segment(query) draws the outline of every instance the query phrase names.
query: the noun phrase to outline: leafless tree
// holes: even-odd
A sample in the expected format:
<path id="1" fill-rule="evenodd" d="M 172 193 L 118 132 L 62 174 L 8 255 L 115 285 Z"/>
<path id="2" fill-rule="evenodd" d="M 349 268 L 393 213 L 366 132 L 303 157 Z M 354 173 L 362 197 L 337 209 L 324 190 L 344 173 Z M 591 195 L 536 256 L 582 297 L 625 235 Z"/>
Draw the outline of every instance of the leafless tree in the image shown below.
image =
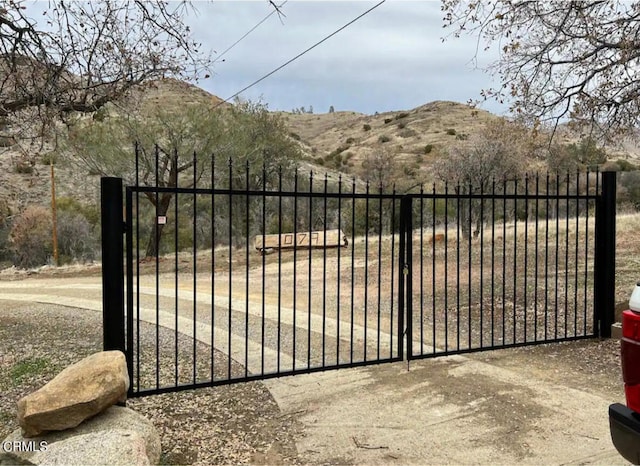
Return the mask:
<path id="1" fill-rule="evenodd" d="M 638 126 L 640 110 L 640 78 L 637 73 L 640 62 L 640 3 L 619 1 L 577 1 L 479 0 L 470 2 L 465 0 L 442 0 L 445 26 L 451 29 L 455 37 L 467 32 L 478 36 L 479 48 L 499 45 L 500 57 L 490 68 L 500 77 L 501 88 L 482 91 L 485 97 L 512 101 L 512 109 L 555 124 L 564 118 L 595 125 L 601 135 L 609 136 Z"/>
<path id="2" fill-rule="evenodd" d="M 485 220 L 481 212 L 487 213 L 488 209 L 482 208 L 480 199 L 471 198 L 471 195 L 486 193 L 499 192 L 506 182 L 519 179 L 523 175 L 525 161 L 532 156 L 530 149 L 536 145 L 523 139 L 523 129 L 511 123 L 501 121 L 486 126 L 482 132 L 475 135 L 453 147 L 448 154 L 437 161 L 434 167 L 435 174 L 442 181 L 449 183 L 450 189 L 461 195 L 470 195 L 469 199 L 462 199 L 460 203 L 460 227 L 467 238 L 471 236 L 473 226 L 473 236 L 477 237 Z"/>
<path id="3" fill-rule="evenodd" d="M 43 141 L 56 122 L 74 112 L 93 112 L 115 99 L 122 97 L 129 89 L 147 80 L 165 76 L 196 79 L 206 77 L 209 72 L 210 56 L 202 52 L 200 44 L 194 42 L 186 18 L 192 10 L 188 2 L 106 1 L 79 1 L 73 0 L 41 2 L 29 2 L 22 0 L 5 0 L 0 7 L 0 134 L 12 141 Z"/>

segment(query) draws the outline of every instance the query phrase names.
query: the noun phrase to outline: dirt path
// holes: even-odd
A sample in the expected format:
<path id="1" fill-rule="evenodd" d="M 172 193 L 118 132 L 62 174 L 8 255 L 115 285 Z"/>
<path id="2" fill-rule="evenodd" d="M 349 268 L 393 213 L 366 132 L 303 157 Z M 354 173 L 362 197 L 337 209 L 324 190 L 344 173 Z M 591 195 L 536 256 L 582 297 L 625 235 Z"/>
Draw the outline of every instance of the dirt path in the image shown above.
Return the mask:
<path id="1" fill-rule="evenodd" d="M 617 341 L 593 341 L 481 353 L 466 357 L 449 357 L 410 363 L 399 363 L 275 379 L 265 382 L 283 414 L 301 422 L 304 427 L 296 442 L 300 461 L 308 463 L 385 464 L 464 463 L 527 464 L 624 464 L 611 444 L 608 431 L 607 405 L 623 399 L 617 356 Z M 22 281 L 0 282 L 0 299 L 44 302 L 97 310 L 101 309 L 100 277 L 28 279 Z M 197 335 L 205 343 L 211 340 L 212 325 L 199 315 L 196 305 Z M 196 301 L 206 301 L 206 286 L 195 297 Z M 298 321 L 303 331 L 310 321 Z M 189 333 L 190 326 L 180 326 L 181 332 Z M 169 292 L 163 299 L 176 301 Z M 186 313 L 182 318 L 188 321 L 191 317 Z"/>

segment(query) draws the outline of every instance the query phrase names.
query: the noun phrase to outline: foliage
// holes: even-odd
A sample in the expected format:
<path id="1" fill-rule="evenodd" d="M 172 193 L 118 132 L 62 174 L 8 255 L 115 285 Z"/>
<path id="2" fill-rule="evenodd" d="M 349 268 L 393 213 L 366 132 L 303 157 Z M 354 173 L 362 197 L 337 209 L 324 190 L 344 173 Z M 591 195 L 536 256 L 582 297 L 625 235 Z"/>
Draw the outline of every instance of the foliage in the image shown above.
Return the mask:
<path id="1" fill-rule="evenodd" d="M 397 114 L 395 117 L 396 120 L 402 119 L 407 117 L 408 115 L 409 117 L 409 113 L 405 112 L 404 112 Z"/>
<path id="2" fill-rule="evenodd" d="M 385 135 L 381 135 L 380 137 L 379 135 L 378 141 L 381 143 L 385 143 L 390 141 L 392 139 L 389 136 Z"/>
<path id="3" fill-rule="evenodd" d="M 91 223 L 80 213 L 76 213 L 61 211 L 57 217 L 58 251 L 61 259 L 63 263 L 72 261 L 89 262 L 94 260 L 98 249 L 98 242 L 92 230 Z"/>
<path id="4" fill-rule="evenodd" d="M 328 114 L 329 113 L 334 113 L 335 111 L 334 107 L 332 104 L 329 108 Z"/>
<path id="5" fill-rule="evenodd" d="M 449 135 L 456 135 L 456 130 L 452 128 L 448 128 L 450 129 L 446 129 L 446 134 Z"/>
<path id="6" fill-rule="evenodd" d="M 513 123 L 501 122 L 492 124 L 487 124 L 482 132 L 463 141 L 459 141 L 450 151 L 448 155 L 438 160 L 434 166 L 434 170 L 438 178 L 444 182 L 450 183 L 456 192 L 462 194 L 488 193 L 494 180 L 507 180 L 519 178 L 524 168 L 524 164 L 529 155 L 519 139 L 519 128 Z M 477 236 L 484 223 L 484 218 L 479 214 L 482 210 L 477 199 L 464 200 L 461 210 L 461 227 L 465 236 L 470 237 L 472 233 L 471 228 L 474 227 L 473 234 Z"/>
<path id="7" fill-rule="evenodd" d="M 228 109 L 215 109 L 207 104 L 184 105 L 175 109 L 154 106 L 146 107 L 141 103 L 132 102 L 120 114 L 114 113 L 101 122 L 80 120 L 71 126 L 68 149 L 72 152 L 76 162 L 105 176 L 120 176 L 129 184 L 136 184 L 134 148 L 137 141 L 139 157 L 139 183 L 144 186 L 189 187 L 206 182 L 220 186 L 257 189 L 272 186 L 278 178 L 280 168 L 284 171 L 285 177 L 289 176 L 300 155 L 298 145 L 290 138 L 281 118 L 269 113 L 264 104 L 238 100 Z M 159 216 L 166 216 L 174 193 L 164 192 L 157 197 L 152 193 L 145 194 Z M 155 233 L 150 231 L 146 251 L 146 256 L 154 256 L 158 251 Z M 232 210 L 243 211 L 247 208 L 239 205 L 227 207 L 220 220 Z M 164 225 L 159 227 L 159 238 L 164 230 Z M 158 161 L 158 170 L 156 174 L 156 157 Z"/>
<path id="8" fill-rule="evenodd" d="M 9 237 L 9 248 L 12 255 L 14 264 L 19 267 L 26 268 L 38 266 L 46 264 L 52 252 L 52 231 L 51 214 L 49 210 L 41 206 L 32 205 L 28 207 L 14 220 Z"/>
<path id="9" fill-rule="evenodd" d="M 391 118 L 385 118 L 384 121 L 385 124 L 391 123 L 394 120 Z"/>
<path id="10" fill-rule="evenodd" d="M 0 25 L 0 71 L 4 77 L 0 82 L 0 117 L 7 120 L 11 135 L 30 144 L 36 138 L 49 135 L 59 118 L 64 119 L 74 112 L 94 112 L 109 102 L 126 94 L 132 87 L 148 80 L 169 76 L 184 78 L 206 77 L 211 60 L 209 55 L 201 53 L 200 45 L 193 40 L 190 28 L 186 23 L 190 8 L 189 3 L 121 1 L 117 2 L 102 0 L 89 2 L 74 0 L 41 4 L 19 0 L 3 2 Z"/>
<path id="11" fill-rule="evenodd" d="M 573 172 L 583 169 L 592 169 L 606 162 L 606 152 L 603 148 L 599 147 L 594 139 L 590 138 L 583 138 L 577 144 L 573 143 L 565 145 L 555 144 L 549 148 L 549 154 L 547 158 L 547 164 L 551 172 L 561 174 L 569 172 Z"/>
<path id="12" fill-rule="evenodd" d="M 433 149 L 433 144 L 426 144 L 424 148 L 424 153 L 427 154 L 431 153 Z"/>
<path id="13" fill-rule="evenodd" d="M 371 129 L 371 125 L 369 124 L 364 124 L 363 126 L 363 130 L 366 131 L 370 131 Z"/>
<path id="14" fill-rule="evenodd" d="M 488 48 L 493 44 L 498 44 L 501 52 L 499 60 L 490 67 L 503 83 L 499 89 L 487 89 L 482 92 L 484 97 L 512 101 L 511 109 L 539 120 L 558 123 L 560 119 L 570 117 L 580 122 L 595 123 L 606 136 L 637 127 L 640 108 L 640 89 L 637 85 L 638 38 L 640 34 L 640 3 L 617 1 L 602 2 L 594 0 L 579 2 L 552 1 L 546 2 L 480 0 L 472 2 L 461 0 L 444 0 L 442 8 L 445 13 L 445 25 L 451 28 L 455 37 L 467 33 L 478 35 Z"/>

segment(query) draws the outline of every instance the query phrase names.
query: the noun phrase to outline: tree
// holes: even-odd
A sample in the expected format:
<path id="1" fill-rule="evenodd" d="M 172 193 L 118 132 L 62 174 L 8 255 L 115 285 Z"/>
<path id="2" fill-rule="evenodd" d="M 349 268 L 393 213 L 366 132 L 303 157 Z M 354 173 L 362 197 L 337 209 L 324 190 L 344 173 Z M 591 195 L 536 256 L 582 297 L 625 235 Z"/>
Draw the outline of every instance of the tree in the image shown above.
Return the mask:
<path id="1" fill-rule="evenodd" d="M 68 0 L 45 3 L 6 0 L 0 9 L 0 136 L 15 143 L 28 143 L 38 140 L 42 145 L 56 122 L 74 112 L 95 112 L 107 103 L 124 95 L 133 87 L 148 80 L 166 76 L 185 78 L 207 77 L 210 59 L 193 40 L 186 20 L 190 10 L 189 2 L 93 1 Z"/>
<path id="2" fill-rule="evenodd" d="M 334 107 L 332 104 L 329 108 L 328 114 L 329 113 L 334 113 L 335 111 Z"/>
<path id="3" fill-rule="evenodd" d="M 536 144 L 523 138 L 526 130 L 516 124 L 502 120 L 487 124 L 482 132 L 467 139 L 459 141 L 457 145 L 451 148 L 448 154 L 437 161 L 434 167 L 435 174 L 441 180 L 450 184 L 455 192 L 460 195 L 491 193 L 495 187 L 497 193 L 503 186 L 503 182 L 520 179 L 525 161 L 534 157 Z M 488 213 L 486 209 L 482 209 L 481 199 L 460 199 L 460 227 L 464 235 L 470 239 L 473 230 L 473 236 L 477 237 L 484 223 L 482 212 Z"/>
<path id="4" fill-rule="evenodd" d="M 483 91 L 484 98 L 511 99 L 513 110 L 556 124 L 562 119 L 569 117 L 576 121 L 595 125 L 606 137 L 638 126 L 640 111 L 640 88 L 638 84 L 637 65 L 640 54 L 640 3 L 617 1 L 504 1 L 482 0 L 471 2 L 463 0 L 442 0 L 445 26 L 452 28 L 454 37 L 465 33 L 476 34 L 488 49 L 495 41 L 500 45 L 500 58 L 491 67 L 502 83 L 501 88 Z"/>
<path id="5" fill-rule="evenodd" d="M 70 126 L 69 149 L 75 162 L 95 173 L 105 176 L 120 176 L 131 186 L 137 181 L 141 186 L 191 187 L 203 180 L 219 186 L 227 186 L 231 178 L 231 188 L 244 188 L 248 182 L 251 189 L 262 188 L 264 173 L 271 181 L 277 177 L 279 164 L 288 169 L 298 156 L 298 148 L 288 137 L 281 119 L 270 114 L 263 104 L 237 101 L 231 108 L 215 109 L 209 104 L 197 104 L 177 106 L 155 105 L 144 106 L 145 99 L 143 94 L 139 102 L 131 101 L 119 112 L 112 106 L 100 120 L 80 119 Z M 167 216 L 174 193 L 166 192 L 157 195 L 150 192 L 145 194 L 159 216 Z M 149 257 L 159 254 L 159 242 L 165 227 L 163 223 L 150 231 L 145 254 Z M 137 179 L 133 154 L 134 143 L 139 153 L 139 174 Z M 238 222 L 245 207 L 239 204 L 232 212 Z M 228 209 L 216 219 L 229 218 Z M 212 161 L 217 169 L 211 174 Z M 156 180 L 156 158 L 158 167 Z"/>

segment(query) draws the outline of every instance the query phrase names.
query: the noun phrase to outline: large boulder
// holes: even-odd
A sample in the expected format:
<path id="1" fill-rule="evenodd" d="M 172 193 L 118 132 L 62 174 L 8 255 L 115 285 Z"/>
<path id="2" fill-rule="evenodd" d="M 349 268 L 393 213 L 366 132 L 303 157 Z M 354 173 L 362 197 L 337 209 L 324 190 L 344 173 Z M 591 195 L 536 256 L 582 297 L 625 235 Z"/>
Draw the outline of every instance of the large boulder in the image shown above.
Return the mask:
<path id="1" fill-rule="evenodd" d="M 18 421 L 25 437 L 32 437 L 48 431 L 59 431 L 75 427 L 85 420 L 92 417 L 118 402 L 125 402 L 129 381 L 125 356 L 121 351 L 107 351 L 94 354 L 66 368 L 42 388 L 17 401 Z"/>
<path id="2" fill-rule="evenodd" d="M 3 445 L 19 447 L 8 449 L 7 456 L 11 455 L 18 464 L 57 465 L 141 465 L 157 464 L 160 458 L 161 447 L 159 434 L 151 422 L 131 409 L 119 406 L 113 406 L 104 412 L 84 422 L 75 428 L 57 432 L 50 432 L 34 437 L 25 437 L 18 428 L 4 440 Z"/>

